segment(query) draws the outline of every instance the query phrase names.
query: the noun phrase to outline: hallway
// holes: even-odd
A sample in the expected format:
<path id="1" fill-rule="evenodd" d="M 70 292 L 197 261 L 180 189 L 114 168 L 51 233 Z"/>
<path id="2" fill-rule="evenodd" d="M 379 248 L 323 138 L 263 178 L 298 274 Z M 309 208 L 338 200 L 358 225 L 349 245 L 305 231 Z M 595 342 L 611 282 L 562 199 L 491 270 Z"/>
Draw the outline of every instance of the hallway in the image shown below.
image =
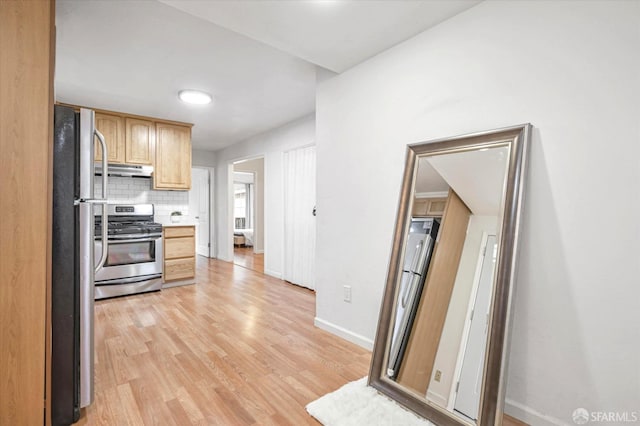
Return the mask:
<path id="1" fill-rule="evenodd" d="M 255 254 L 253 251 L 253 247 L 234 247 L 234 258 L 233 263 L 236 265 L 241 266 L 260 273 L 264 273 L 264 254 Z"/>
<path id="2" fill-rule="evenodd" d="M 315 296 L 313 292 L 227 262 L 197 257 L 197 285 L 171 288 L 157 292 L 105 300 L 96 302 L 95 339 L 95 402 L 86 411 L 78 425 L 183 425 L 196 424 L 219 425 L 318 425 L 306 412 L 305 405 L 326 393 L 367 374 L 370 360 L 370 352 L 315 327 L 313 323 L 315 312 Z"/>

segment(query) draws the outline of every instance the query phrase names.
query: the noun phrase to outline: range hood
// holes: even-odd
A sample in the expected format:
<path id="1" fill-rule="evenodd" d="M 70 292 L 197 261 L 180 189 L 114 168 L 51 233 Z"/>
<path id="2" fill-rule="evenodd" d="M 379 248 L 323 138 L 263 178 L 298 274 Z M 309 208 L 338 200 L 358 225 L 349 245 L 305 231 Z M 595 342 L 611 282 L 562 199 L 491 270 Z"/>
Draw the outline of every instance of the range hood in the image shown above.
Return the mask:
<path id="1" fill-rule="evenodd" d="M 150 178 L 153 172 L 153 166 L 138 166 L 134 165 L 112 164 L 108 164 L 108 170 L 107 172 L 109 176 L 132 177 L 146 178 Z M 103 172 L 101 163 L 95 163 L 95 175 L 102 175 Z"/>

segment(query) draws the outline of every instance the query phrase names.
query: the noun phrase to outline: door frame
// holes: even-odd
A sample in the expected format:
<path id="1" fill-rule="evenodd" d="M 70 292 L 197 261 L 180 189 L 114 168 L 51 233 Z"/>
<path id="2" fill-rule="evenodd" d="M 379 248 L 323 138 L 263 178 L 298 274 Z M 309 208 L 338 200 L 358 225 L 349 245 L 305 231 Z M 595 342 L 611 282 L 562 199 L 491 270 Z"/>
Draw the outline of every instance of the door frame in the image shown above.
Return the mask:
<path id="1" fill-rule="evenodd" d="M 206 166 L 192 166 L 192 170 L 195 169 L 202 169 L 207 171 L 209 179 L 208 183 L 209 189 L 209 204 L 208 208 L 209 236 L 209 243 L 208 258 L 216 258 L 216 254 L 215 237 L 216 237 L 214 216 L 215 198 L 215 168 Z"/>
<path id="2" fill-rule="evenodd" d="M 228 161 L 227 166 L 227 224 L 226 222 L 228 237 L 226 243 L 230 262 L 234 263 L 234 208 L 235 204 L 234 189 L 234 167 L 235 163 L 263 159 L 263 188 L 261 196 L 263 197 L 263 204 L 266 205 L 266 177 L 267 171 L 266 154 L 257 154 L 249 156 L 235 158 Z M 257 209 L 257 197 L 255 193 L 257 190 L 256 173 L 253 171 L 254 179 L 254 196 L 252 202 L 252 209 L 254 216 L 254 244 L 253 253 L 258 254 L 265 253 L 266 243 L 267 238 L 265 214 L 263 211 L 263 227 L 262 232 L 263 238 L 262 242 L 263 248 L 260 252 L 256 252 L 255 238 L 257 234 L 257 231 L 260 226 L 256 217 Z"/>

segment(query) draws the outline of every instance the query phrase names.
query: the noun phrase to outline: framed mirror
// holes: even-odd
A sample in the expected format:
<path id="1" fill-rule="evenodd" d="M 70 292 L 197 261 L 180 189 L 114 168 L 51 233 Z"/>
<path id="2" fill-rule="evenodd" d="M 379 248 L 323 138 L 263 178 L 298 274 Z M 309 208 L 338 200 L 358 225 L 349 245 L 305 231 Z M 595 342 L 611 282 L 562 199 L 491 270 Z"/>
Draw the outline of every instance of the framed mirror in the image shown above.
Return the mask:
<path id="1" fill-rule="evenodd" d="M 369 385 L 437 425 L 493 425 L 502 423 L 510 304 L 516 266 L 520 219 L 531 125 L 518 126 L 422 143 L 408 146 L 392 251 L 369 375 Z"/>

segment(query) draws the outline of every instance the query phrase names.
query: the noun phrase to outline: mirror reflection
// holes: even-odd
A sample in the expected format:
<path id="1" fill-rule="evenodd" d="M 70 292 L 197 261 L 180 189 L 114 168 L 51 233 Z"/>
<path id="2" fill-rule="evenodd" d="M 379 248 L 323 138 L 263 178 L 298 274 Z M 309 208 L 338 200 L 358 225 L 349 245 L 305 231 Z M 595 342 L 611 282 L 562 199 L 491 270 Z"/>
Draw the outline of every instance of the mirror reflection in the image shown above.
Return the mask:
<path id="1" fill-rule="evenodd" d="M 496 262 L 498 254 L 499 229 L 510 146 L 504 144 L 488 148 L 418 157 L 413 190 L 412 202 L 394 302 L 386 353 L 386 377 L 411 392 L 467 421 L 474 422 L 478 417 Z"/>

